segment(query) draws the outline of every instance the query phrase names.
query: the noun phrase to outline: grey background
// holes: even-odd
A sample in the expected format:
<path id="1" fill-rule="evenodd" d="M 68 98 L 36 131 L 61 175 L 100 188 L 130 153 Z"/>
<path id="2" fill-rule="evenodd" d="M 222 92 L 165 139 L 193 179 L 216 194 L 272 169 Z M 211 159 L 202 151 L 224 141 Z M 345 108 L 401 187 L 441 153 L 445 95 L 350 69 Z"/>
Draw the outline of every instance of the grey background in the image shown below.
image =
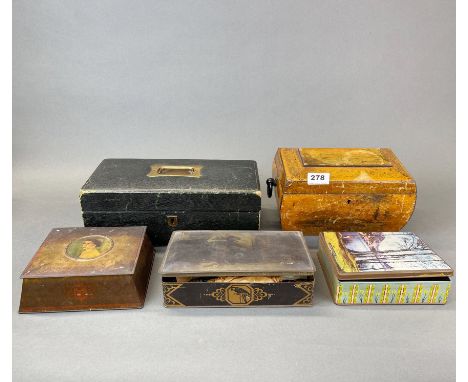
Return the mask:
<path id="1" fill-rule="evenodd" d="M 161 307 L 160 276 L 153 272 L 144 310 L 21 315 L 16 314 L 21 291 L 20 273 L 52 227 L 81 225 L 78 189 L 104 157 L 254 159 L 258 161 L 262 183 L 269 175 L 276 147 L 392 147 L 418 182 L 418 200 L 415 214 L 405 229 L 417 232 L 455 268 L 455 1 L 442 1 L 73 1 L 17 0 L 13 2 L 13 293 L 14 380 L 55 381 L 254 380 L 447 381 L 455 379 L 455 292 L 446 306 L 338 307 L 333 304 L 319 269 L 314 306 L 308 309 L 198 309 L 168 310 Z M 264 198 L 263 228 L 279 228 L 275 201 Z M 157 248 L 156 270 L 164 248 Z M 312 251 L 317 240 L 309 238 Z"/>

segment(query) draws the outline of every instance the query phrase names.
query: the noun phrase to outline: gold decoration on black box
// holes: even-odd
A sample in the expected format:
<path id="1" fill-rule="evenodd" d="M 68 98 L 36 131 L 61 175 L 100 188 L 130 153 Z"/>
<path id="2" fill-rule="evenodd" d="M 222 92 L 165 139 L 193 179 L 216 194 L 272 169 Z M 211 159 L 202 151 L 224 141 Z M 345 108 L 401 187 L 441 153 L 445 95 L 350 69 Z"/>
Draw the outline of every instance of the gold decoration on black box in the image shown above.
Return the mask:
<path id="1" fill-rule="evenodd" d="M 313 283 L 308 282 L 306 283 L 298 283 L 294 285 L 297 288 L 301 290 L 305 293 L 305 296 L 295 303 L 294 305 L 310 305 L 312 300 Z"/>
<path id="2" fill-rule="evenodd" d="M 249 305 L 253 302 L 260 301 L 266 298 L 269 298 L 273 295 L 267 293 L 260 288 L 255 288 L 248 284 L 231 284 L 224 288 L 219 288 L 212 292 L 205 295 L 215 298 L 217 301 L 226 302 L 234 306 L 245 306 Z"/>
<path id="3" fill-rule="evenodd" d="M 173 293 L 183 285 L 184 284 L 178 283 L 163 283 L 163 288 L 164 304 L 167 306 L 186 306 L 172 296 L 172 292 Z"/>

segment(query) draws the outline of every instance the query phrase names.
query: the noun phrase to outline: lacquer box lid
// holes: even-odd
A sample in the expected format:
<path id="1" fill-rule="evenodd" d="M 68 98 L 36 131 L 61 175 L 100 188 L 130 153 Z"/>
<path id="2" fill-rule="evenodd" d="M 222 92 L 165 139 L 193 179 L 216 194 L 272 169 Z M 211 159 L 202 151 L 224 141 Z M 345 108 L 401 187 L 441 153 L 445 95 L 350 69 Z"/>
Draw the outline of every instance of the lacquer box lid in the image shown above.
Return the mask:
<path id="1" fill-rule="evenodd" d="M 339 280 L 418 279 L 453 276 L 453 271 L 448 264 L 433 251 L 429 246 L 413 233 L 409 232 L 321 232 L 320 237 L 320 248 L 328 262 L 332 264 L 333 271 Z"/>
<path id="2" fill-rule="evenodd" d="M 315 267 L 309 253 L 302 233 L 298 232 L 264 231 L 177 231 L 173 233 L 160 268 L 160 273 L 164 276 L 199 276 L 260 275 L 314 275 Z"/>
<path id="3" fill-rule="evenodd" d="M 108 228 L 100 227 L 92 228 L 54 228 L 49 234 L 21 275 L 22 279 L 38 278 L 115 275 L 132 275 L 136 267 L 145 235 L 146 227 L 128 227 Z"/>
<path id="4" fill-rule="evenodd" d="M 307 181 L 309 173 L 329 173 L 329 183 L 314 184 L 313 193 L 323 194 L 351 192 L 362 193 L 416 193 L 416 185 L 414 180 L 392 151 L 387 148 L 279 148 L 278 152 L 281 163 L 278 163 L 277 174 L 274 174 L 278 182 L 278 187 L 281 187 L 284 193 L 289 194 L 312 193 L 311 188 Z"/>
<path id="5" fill-rule="evenodd" d="M 246 160 L 211 160 L 189 159 L 104 159 L 88 180 L 82 187 L 80 197 L 83 211 L 151 211 L 164 210 L 223 211 L 259 211 L 261 207 L 261 195 L 256 161 Z"/>

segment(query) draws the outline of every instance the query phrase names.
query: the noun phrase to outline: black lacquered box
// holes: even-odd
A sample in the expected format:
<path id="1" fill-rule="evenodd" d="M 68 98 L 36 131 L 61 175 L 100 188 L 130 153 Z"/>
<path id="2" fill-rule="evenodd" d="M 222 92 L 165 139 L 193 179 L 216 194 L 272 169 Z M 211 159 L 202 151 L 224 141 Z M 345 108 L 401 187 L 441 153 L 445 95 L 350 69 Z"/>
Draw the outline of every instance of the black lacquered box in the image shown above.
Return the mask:
<path id="1" fill-rule="evenodd" d="M 153 244 L 166 244 L 174 230 L 258 230 L 260 221 L 261 197 L 256 161 L 239 160 L 114 159 L 104 159 L 81 189 L 80 199 L 85 226 L 134 226 L 143 225 L 148 227 L 148 232 Z"/>

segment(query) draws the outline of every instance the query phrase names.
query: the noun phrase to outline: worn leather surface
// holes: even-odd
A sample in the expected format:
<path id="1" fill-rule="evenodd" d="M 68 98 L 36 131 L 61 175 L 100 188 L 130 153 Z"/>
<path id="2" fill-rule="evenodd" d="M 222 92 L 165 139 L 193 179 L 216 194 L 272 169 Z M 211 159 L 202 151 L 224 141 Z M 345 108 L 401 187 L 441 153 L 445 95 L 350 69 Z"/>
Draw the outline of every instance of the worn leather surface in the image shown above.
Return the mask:
<path id="1" fill-rule="evenodd" d="M 195 211 L 161 211 L 157 212 L 111 212 L 107 213 L 93 212 L 83 212 L 83 220 L 85 226 L 105 226 L 110 227 L 146 225 L 148 228 L 147 233 L 154 245 L 166 245 L 173 231 L 178 230 L 258 230 L 260 221 L 260 212 L 219 212 L 209 211 L 205 212 Z M 168 216 L 177 216 L 177 225 L 174 227 L 168 226 Z"/>
<path id="2" fill-rule="evenodd" d="M 202 193 L 187 192 L 184 190 L 173 192 L 163 192 L 155 191 L 151 193 L 115 192 L 85 193 L 81 197 L 82 211 L 105 212 L 114 211 L 118 212 L 139 211 L 176 211 L 181 210 L 204 211 L 259 211 L 261 207 L 261 199 L 259 195 L 251 192 L 225 193 L 214 193 L 210 192 Z"/>
<path id="3" fill-rule="evenodd" d="M 256 161 L 242 160 L 178 160 L 148 159 L 104 159 L 81 189 L 81 205 L 83 211 L 152 211 L 163 210 L 167 211 L 182 210 L 215 211 L 259 211 L 261 207 L 260 187 Z M 148 177 L 153 164 L 161 164 L 173 166 L 201 166 L 201 177 L 173 176 Z"/>
<path id="4" fill-rule="evenodd" d="M 178 159 L 104 159 L 81 189 L 86 190 L 127 190 L 131 192 L 144 191 L 148 192 L 167 191 L 171 190 L 208 192 L 215 193 L 219 192 L 248 191 L 259 191 L 258 171 L 256 162 L 249 160 L 220 160 Z M 147 176 L 153 164 L 163 164 L 173 166 L 201 166 L 201 177 L 170 176 L 152 177 Z"/>

